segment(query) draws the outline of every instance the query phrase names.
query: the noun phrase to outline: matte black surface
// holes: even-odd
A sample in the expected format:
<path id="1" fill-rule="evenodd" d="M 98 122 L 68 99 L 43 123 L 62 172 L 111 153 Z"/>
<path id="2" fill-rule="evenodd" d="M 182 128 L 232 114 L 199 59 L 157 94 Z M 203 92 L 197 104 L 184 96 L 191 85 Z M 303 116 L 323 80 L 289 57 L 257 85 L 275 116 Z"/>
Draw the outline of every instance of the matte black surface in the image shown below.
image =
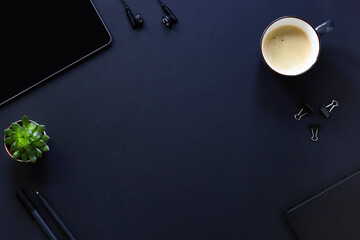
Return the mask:
<path id="1" fill-rule="evenodd" d="M 165 2 L 178 17 L 178 23 L 171 31 L 162 24 L 163 11 L 156 1 L 131 0 L 131 8 L 144 15 L 145 23 L 142 31 L 134 31 L 128 22 L 122 3 L 115 0 L 93 0 L 113 38 L 112 46 L 52 80 L 0 108 L 0 125 L 4 129 L 24 114 L 48 127 L 50 151 L 34 165 L 19 163 L 10 159 L 4 149 L 0 151 L 0 236 L 5 239 L 47 239 L 36 224 L 24 216 L 24 210 L 13 195 L 20 186 L 32 193 L 37 189 L 46 196 L 77 239 L 118 239 L 125 240 L 164 239 L 295 240 L 284 218 L 285 211 L 360 168 L 359 136 L 360 132 L 360 31 L 354 31 L 360 24 L 358 13 L 360 2 L 347 0 L 301 1 L 271 1 L 205 0 L 191 1 L 169 0 Z M 337 29 L 323 37 L 319 60 L 309 72 L 296 78 L 287 78 L 276 75 L 262 63 L 259 44 L 263 29 L 273 20 L 284 15 L 294 15 L 305 18 L 316 26 L 331 17 Z M 340 102 L 331 119 L 324 119 L 318 108 L 334 99 Z M 316 111 L 299 122 L 293 118 L 302 102 L 307 102 Z M 319 142 L 310 141 L 309 123 L 319 123 L 322 127 Z M 42 216 L 49 220 L 50 227 L 64 237 L 33 194 L 31 198 Z"/>
<path id="2" fill-rule="evenodd" d="M 335 240 L 343 239 L 350 240 L 358 240 L 360 237 L 360 231 L 359 227 L 360 219 L 360 171 L 357 172 L 320 193 L 291 209 L 285 214 L 296 235 L 301 240 L 314 240 L 318 239 Z"/>
<path id="3" fill-rule="evenodd" d="M 0 104 L 38 83 L 46 79 L 74 63 L 100 49 L 107 45 L 111 42 L 111 38 L 96 10 L 90 0 L 57 0 L 53 1 L 43 0 L 38 0 L 34 1 L 4 1 L 2 9 L 10 14 L 11 18 L 4 22 L 6 26 L 5 35 L 7 40 L 3 46 L 9 55 L 10 61 L 7 61 L 7 70 L 10 70 L 6 80 L 2 80 L 2 85 L 0 93 Z"/>

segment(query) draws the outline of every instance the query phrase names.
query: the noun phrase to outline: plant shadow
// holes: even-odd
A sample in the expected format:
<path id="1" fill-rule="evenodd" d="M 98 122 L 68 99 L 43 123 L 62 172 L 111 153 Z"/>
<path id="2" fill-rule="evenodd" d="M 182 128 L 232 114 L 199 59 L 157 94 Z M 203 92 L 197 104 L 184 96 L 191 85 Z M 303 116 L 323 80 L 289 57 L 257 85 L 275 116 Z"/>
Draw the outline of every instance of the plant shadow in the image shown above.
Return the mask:
<path id="1" fill-rule="evenodd" d="M 14 161 L 11 165 L 11 174 L 14 180 L 11 182 L 15 185 L 13 189 L 24 188 L 33 189 L 35 185 L 41 187 L 46 184 L 46 180 L 48 171 L 48 161 L 46 161 L 46 156 L 41 158 L 35 163 L 23 163 L 13 160 Z"/>

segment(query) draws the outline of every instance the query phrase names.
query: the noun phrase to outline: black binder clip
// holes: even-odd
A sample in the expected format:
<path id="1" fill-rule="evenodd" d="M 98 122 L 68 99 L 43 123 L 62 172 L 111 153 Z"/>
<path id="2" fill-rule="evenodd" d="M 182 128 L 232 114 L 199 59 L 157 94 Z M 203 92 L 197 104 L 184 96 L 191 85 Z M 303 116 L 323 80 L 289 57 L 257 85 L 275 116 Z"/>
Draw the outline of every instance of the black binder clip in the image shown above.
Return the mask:
<path id="1" fill-rule="evenodd" d="M 301 105 L 301 109 L 300 112 L 294 115 L 294 118 L 298 121 L 300 121 L 301 118 L 306 115 L 313 113 L 313 111 L 310 106 L 306 103 L 304 103 Z"/>
<path id="2" fill-rule="evenodd" d="M 320 129 L 320 124 L 309 124 L 309 128 L 312 134 L 311 140 L 315 142 L 316 141 L 318 141 L 318 133 Z"/>
<path id="3" fill-rule="evenodd" d="M 329 118 L 331 114 L 331 111 L 336 107 L 339 105 L 337 101 L 336 100 L 332 100 L 332 102 L 328 105 L 325 106 L 324 104 L 320 109 L 321 113 L 327 118 Z"/>

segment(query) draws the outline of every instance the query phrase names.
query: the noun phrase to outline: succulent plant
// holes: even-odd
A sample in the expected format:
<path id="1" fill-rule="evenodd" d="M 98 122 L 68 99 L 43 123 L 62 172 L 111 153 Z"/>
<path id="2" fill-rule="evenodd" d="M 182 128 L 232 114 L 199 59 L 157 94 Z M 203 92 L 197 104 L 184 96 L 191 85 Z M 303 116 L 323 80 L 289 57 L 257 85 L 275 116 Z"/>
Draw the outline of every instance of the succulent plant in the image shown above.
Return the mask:
<path id="1" fill-rule="evenodd" d="M 30 160 L 30 162 L 35 163 L 38 158 L 42 157 L 43 152 L 49 151 L 49 147 L 47 143 L 50 139 L 50 137 L 44 133 L 45 125 L 40 125 L 33 121 L 30 121 L 28 117 L 25 114 L 20 121 L 12 123 L 10 127 L 4 130 L 5 136 L 5 144 L 14 159 L 21 159 L 22 161 L 26 161 Z"/>

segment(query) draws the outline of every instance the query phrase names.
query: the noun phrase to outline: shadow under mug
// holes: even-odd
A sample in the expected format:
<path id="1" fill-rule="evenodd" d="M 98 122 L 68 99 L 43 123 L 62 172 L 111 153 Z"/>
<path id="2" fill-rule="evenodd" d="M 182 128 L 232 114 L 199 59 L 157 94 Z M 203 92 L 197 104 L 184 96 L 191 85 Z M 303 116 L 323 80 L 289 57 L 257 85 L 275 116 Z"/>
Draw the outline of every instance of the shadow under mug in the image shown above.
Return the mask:
<path id="1" fill-rule="evenodd" d="M 315 27 L 305 20 L 301 18 L 293 16 L 285 16 L 279 18 L 275 20 L 267 26 L 262 35 L 260 43 L 261 52 L 264 62 L 274 71 L 282 75 L 289 76 L 296 76 L 306 72 L 314 65 L 318 58 L 320 51 L 320 37 L 327 33 L 332 31 L 335 27 L 333 21 L 330 19 L 316 27 Z M 278 69 L 274 67 L 264 53 L 263 49 L 264 45 L 264 41 L 269 33 L 273 30 L 279 27 L 287 25 L 294 26 L 299 28 L 303 30 L 307 36 L 310 41 L 310 53 L 303 65 L 300 68 L 288 70 L 284 70 Z"/>

